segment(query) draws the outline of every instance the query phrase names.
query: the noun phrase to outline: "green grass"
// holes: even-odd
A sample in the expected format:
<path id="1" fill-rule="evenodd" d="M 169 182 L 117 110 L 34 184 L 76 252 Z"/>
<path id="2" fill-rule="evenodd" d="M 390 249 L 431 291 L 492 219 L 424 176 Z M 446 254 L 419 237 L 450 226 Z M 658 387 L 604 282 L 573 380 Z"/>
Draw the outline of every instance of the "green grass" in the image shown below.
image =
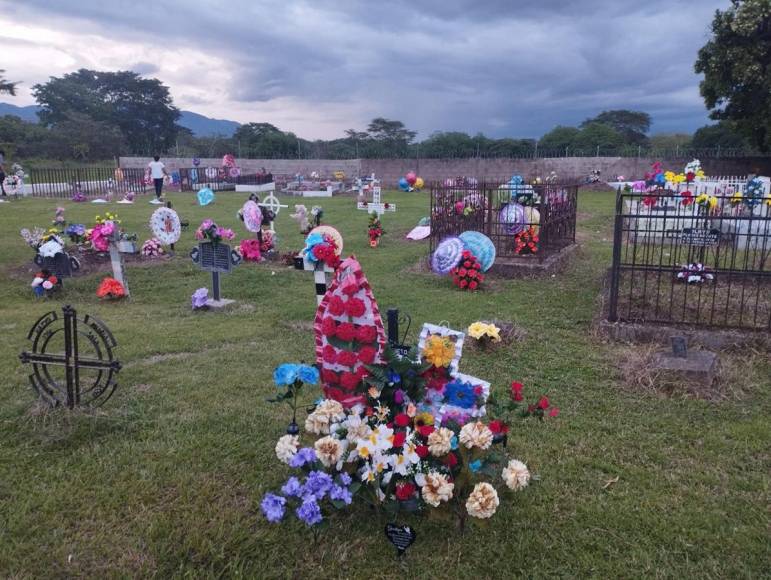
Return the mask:
<path id="1" fill-rule="evenodd" d="M 190 194 L 171 195 L 178 212 L 193 225 L 179 244 L 178 256 L 165 266 L 129 267 L 130 303 L 100 303 L 94 294 L 100 275 L 68 280 L 62 299 L 105 320 L 117 338 L 123 368 L 117 394 L 99 411 L 35 413 L 35 398 L 17 358 L 31 323 L 60 302 L 33 301 L 27 279 L 12 273 L 33 256 L 16 232 L 51 221 L 57 200 L 26 200 L 0 205 L 2 296 L 0 307 L 0 371 L 6 378 L 0 391 L 0 575 L 7 577 L 119 576 L 374 577 L 474 578 L 547 577 L 758 577 L 768 575 L 769 357 L 755 357 L 751 374 L 766 381 L 743 385 L 741 397 L 714 403 L 683 397 L 667 398 L 622 387 L 614 358 L 616 347 L 595 340 L 590 332 L 602 275 L 610 260 L 611 194 L 580 194 L 580 252 L 565 274 L 538 280 L 496 280 L 489 291 L 473 294 L 456 292 L 449 281 L 411 271 L 427 250 L 427 243 L 403 241 L 403 234 L 427 213 L 427 195 L 389 192 L 383 196 L 399 208 L 382 219 L 387 233 L 380 249 L 367 248 L 365 212 L 356 212 L 352 198 L 324 199 L 325 221 L 342 230 L 346 252 L 358 255 L 382 310 L 394 305 L 411 314 L 415 323 L 446 321 L 459 329 L 480 318 L 514 321 L 528 333 L 526 339 L 488 354 L 465 353 L 463 371 L 489 379 L 501 393 L 514 378 L 523 381 L 532 396 L 545 391 L 563 411 L 557 420 L 515 424 L 509 450 L 542 477 L 523 493 L 504 496 L 496 517 L 461 534 L 433 519 L 415 521 L 419 539 L 400 565 L 382 532 L 384 523 L 364 508 L 334 515 L 318 540 L 298 522 L 270 526 L 258 513 L 261 495 L 281 484 L 288 473 L 276 460 L 272 448 L 287 424 L 287 413 L 265 402 L 273 390 L 270 371 L 282 361 L 312 360 L 314 339 L 306 327 L 316 309 L 311 275 L 278 265 L 242 265 L 223 279 L 223 294 L 240 302 L 231 312 L 192 313 L 189 294 L 210 281 L 187 258 L 194 226 L 206 216 L 245 234 L 234 214 L 245 196 L 221 193 L 212 208 L 197 208 Z M 110 206 L 143 241 L 152 207 L 143 199 L 133 206 Z M 282 251 L 300 248 L 302 239 L 286 210 L 277 221 Z M 67 220 L 89 223 L 105 207 L 65 202 Z"/>

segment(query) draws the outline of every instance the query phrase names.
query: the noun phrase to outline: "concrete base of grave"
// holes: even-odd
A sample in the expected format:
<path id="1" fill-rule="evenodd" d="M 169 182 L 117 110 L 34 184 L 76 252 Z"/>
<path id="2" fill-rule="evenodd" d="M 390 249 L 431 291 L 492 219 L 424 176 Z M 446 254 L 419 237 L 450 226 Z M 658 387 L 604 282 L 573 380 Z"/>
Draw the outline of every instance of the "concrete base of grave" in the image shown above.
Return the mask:
<path id="1" fill-rule="evenodd" d="M 718 358 L 715 353 L 708 351 L 689 351 L 686 357 L 678 357 L 669 352 L 661 352 L 654 355 L 652 362 L 652 370 L 661 371 L 670 376 L 675 376 L 685 382 L 704 387 L 710 387 L 714 380 Z"/>
<path id="2" fill-rule="evenodd" d="M 207 307 L 214 310 L 219 310 L 224 308 L 235 303 L 235 300 L 229 299 L 222 299 L 218 300 L 210 299 L 206 302 Z"/>
<path id="3" fill-rule="evenodd" d="M 556 273 L 562 270 L 569 262 L 569 258 L 578 248 L 578 244 L 572 244 L 560 250 L 552 253 L 542 259 L 536 256 L 524 256 L 518 257 L 496 258 L 495 262 L 490 271 L 495 274 L 507 278 L 517 278 L 542 276 Z"/>
<path id="4" fill-rule="evenodd" d="M 258 184 L 239 184 L 235 186 L 235 192 L 246 192 L 250 193 L 253 192 L 257 193 L 268 192 L 272 192 L 276 190 L 276 186 L 274 182 L 269 183 L 257 185 Z"/>

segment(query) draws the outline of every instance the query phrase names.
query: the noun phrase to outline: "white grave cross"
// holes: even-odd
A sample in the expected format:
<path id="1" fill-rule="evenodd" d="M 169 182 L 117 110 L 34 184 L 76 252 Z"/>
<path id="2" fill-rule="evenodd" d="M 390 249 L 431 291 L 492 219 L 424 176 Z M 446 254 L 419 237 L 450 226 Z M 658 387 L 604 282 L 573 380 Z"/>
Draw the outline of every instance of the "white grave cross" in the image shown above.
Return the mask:
<path id="1" fill-rule="evenodd" d="M 374 180 L 374 174 L 371 183 L 372 193 L 372 202 L 360 201 L 357 204 L 357 210 L 365 210 L 369 212 L 375 212 L 381 217 L 385 212 L 390 211 L 395 212 L 397 208 L 395 204 L 381 202 L 381 189 L 379 180 Z"/>
<path id="2" fill-rule="evenodd" d="M 274 220 L 270 221 L 269 230 L 271 233 L 275 233 L 274 222 L 278 217 L 281 208 L 288 208 L 288 205 L 279 204 L 281 203 L 272 192 L 264 200 L 264 201 L 257 204 L 263 208 L 269 210 L 273 212 L 275 216 Z"/>

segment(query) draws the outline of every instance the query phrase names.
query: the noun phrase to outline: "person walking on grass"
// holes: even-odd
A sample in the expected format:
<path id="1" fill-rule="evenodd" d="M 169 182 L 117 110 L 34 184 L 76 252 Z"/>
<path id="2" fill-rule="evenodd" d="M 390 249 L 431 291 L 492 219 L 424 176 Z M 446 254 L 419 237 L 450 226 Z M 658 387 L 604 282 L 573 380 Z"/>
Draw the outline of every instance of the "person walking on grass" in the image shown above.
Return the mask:
<path id="1" fill-rule="evenodd" d="M 154 160 L 147 165 L 154 183 L 156 198 L 159 203 L 162 197 L 162 190 L 164 181 L 164 177 L 168 175 L 164 165 L 160 160 L 159 156 L 155 154 Z"/>

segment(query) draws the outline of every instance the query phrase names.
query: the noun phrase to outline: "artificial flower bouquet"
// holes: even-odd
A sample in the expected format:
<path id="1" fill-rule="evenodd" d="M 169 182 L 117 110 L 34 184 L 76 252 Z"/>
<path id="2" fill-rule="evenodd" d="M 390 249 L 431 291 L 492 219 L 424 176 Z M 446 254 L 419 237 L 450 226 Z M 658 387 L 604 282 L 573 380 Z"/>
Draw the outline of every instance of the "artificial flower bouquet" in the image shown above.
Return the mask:
<path id="1" fill-rule="evenodd" d="M 273 376 L 274 382 L 278 390 L 277 394 L 267 401 L 275 403 L 286 402 L 292 410 L 292 420 L 287 430 L 288 435 L 297 435 L 300 430 L 296 422 L 296 415 L 298 403 L 298 398 L 302 390 L 303 385 L 318 385 L 320 378 L 320 374 L 317 367 L 303 364 L 285 363 L 275 369 Z"/>
<path id="2" fill-rule="evenodd" d="M 236 236 L 232 229 L 220 227 L 212 219 L 206 219 L 199 226 L 195 233 L 195 238 L 200 241 L 208 240 L 214 243 L 219 243 L 225 240 L 232 240 Z"/>
<path id="3" fill-rule="evenodd" d="M 152 238 L 147 240 L 142 244 L 140 252 L 143 257 L 154 258 L 162 256 L 165 252 L 164 248 L 160 241 L 155 238 Z"/>
<path id="4" fill-rule="evenodd" d="M 246 261 L 259 262 L 262 258 L 260 241 L 256 239 L 243 239 L 240 243 L 238 250 L 242 257 Z"/>
<path id="5" fill-rule="evenodd" d="M 514 250 L 517 255 L 525 255 L 537 253 L 539 249 L 538 245 L 540 239 L 536 229 L 534 226 L 530 226 L 515 234 L 514 239 Z"/>
<path id="6" fill-rule="evenodd" d="M 466 334 L 471 338 L 475 339 L 476 343 L 481 349 L 485 349 L 494 343 L 501 343 L 500 329 L 495 324 L 478 321 L 471 324 L 468 328 Z"/>
<path id="7" fill-rule="evenodd" d="M 331 235 L 316 232 L 308 235 L 305 241 L 305 246 L 302 252 L 305 258 L 310 262 L 316 264 L 322 264 L 334 270 L 340 262 L 337 243 Z"/>
<path id="8" fill-rule="evenodd" d="M 193 310 L 204 310 L 208 309 L 208 302 L 209 298 L 208 293 L 208 288 L 203 287 L 198 289 L 192 294 L 191 299 L 191 305 Z"/>
<path id="9" fill-rule="evenodd" d="M 109 251 L 110 243 L 129 242 L 134 242 L 138 239 L 136 234 L 127 234 L 124 229 L 120 227 L 121 222 L 118 218 L 119 215 L 106 212 L 104 217 L 97 215 L 95 218 L 95 225 L 91 230 L 87 230 L 85 234 L 85 239 L 89 240 L 94 250 L 98 252 L 105 252 Z M 136 251 L 135 246 L 131 246 L 135 248 L 131 251 Z"/>
<path id="10" fill-rule="evenodd" d="M 61 282 L 58 277 L 46 270 L 42 270 L 36 274 L 32 281 L 31 286 L 36 297 L 48 297 L 61 287 Z"/>
<path id="11" fill-rule="evenodd" d="M 106 277 L 101 282 L 96 292 L 97 296 L 101 299 L 119 299 L 125 297 L 126 295 L 124 286 L 117 280 L 111 277 Z"/>
<path id="12" fill-rule="evenodd" d="M 84 244 L 87 240 L 87 227 L 83 224 L 69 224 L 64 230 L 64 234 L 69 238 L 71 242 L 77 245 Z"/>
<path id="13" fill-rule="evenodd" d="M 676 274 L 676 279 L 687 284 L 701 284 L 714 280 L 714 274 L 707 269 L 702 263 L 690 263 L 682 266 Z"/>
<path id="14" fill-rule="evenodd" d="M 261 233 L 262 240 L 260 246 L 260 250 L 262 254 L 267 254 L 271 252 L 275 249 L 275 244 L 276 242 L 274 233 L 264 229 Z"/>
<path id="15" fill-rule="evenodd" d="M 473 291 L 479 289 L 485 278 L 481 270 L 481 265 L 477 258 L 468 250 L 463 250 L 460 262 L 450 272 L 453 278 L 453 282 L 459 289 Z"/>
<path id="16" fill-rule="evenodd" d="M 377 212 L 372 212 L 369 214 L 368 225 L 368 234 L 370 247 L 378 247 L 380 239 L 384 233 L 380 218 Z"/>

